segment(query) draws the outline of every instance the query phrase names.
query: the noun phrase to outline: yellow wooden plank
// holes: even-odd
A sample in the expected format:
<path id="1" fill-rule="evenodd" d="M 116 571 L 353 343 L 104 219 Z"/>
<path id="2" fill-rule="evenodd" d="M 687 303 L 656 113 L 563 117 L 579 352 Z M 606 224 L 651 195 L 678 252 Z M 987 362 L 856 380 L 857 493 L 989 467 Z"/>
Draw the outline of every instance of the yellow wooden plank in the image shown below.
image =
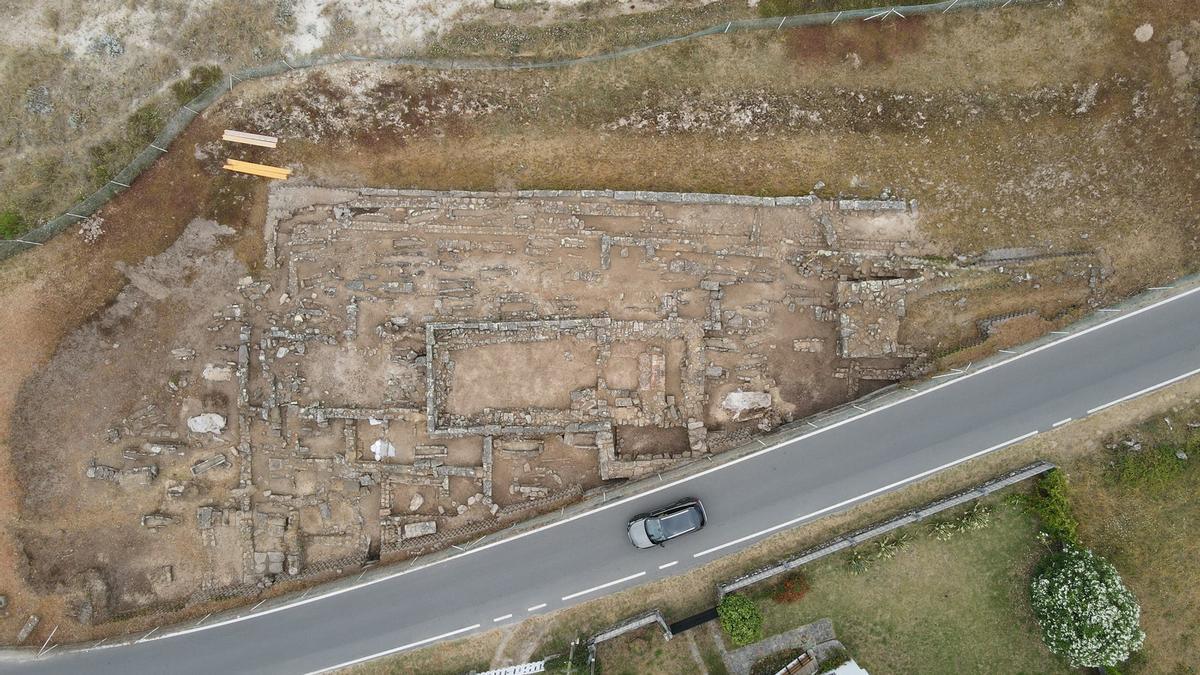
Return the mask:
<path id="1" fill-rule="evenodd" d="M 258 171 L 266 172 L 286 176 L 290 175 L 290 171 L 270 166 L 249 163 L 229 162 L 227 160 L 226 164 L 233 167 L 251 169 Z"/>
<path id="2" fill-rule="evenodd" d="M 224 169 L 231 171 L 277 180 L 287 180 L 289 177 L 275 174 L 269 174 L 249 169 L 227 166 L 224 167 Z"/>
<path id="3" fill-rule="evenodd" d="M 289 177 L 285 174 L 263 171 L 249 167 L 240 167 L 227 164 L 222 167 L 227 170 L 265 177 L 273 179 L 285 180 Z"/>
<path id="4" fill-rule="evenodd" d="M 257 170 L 252 168 L 240 167 L 227 165 L 223 168 L 230 170 L 260 176 L 285 180 L 289 178 L 289 176 L 276 173 Z"/>
<path id="5" fill-rule="evenodd" d="M 269 170 L 281 172 L 287 174 L 293 173 L 291 169 L 287 168 L 248 162 L 231 158 L 227 158 L 226 162 L 235 166 L 252 167 L 264 170 Z"/>

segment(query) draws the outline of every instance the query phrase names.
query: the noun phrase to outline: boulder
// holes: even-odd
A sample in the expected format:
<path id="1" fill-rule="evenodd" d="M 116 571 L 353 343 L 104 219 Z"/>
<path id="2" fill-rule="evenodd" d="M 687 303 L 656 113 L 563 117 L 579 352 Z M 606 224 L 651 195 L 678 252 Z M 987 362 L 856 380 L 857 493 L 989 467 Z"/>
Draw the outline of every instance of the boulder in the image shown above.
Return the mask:
<path id="1" fill-rule="evenodd" d="M 16 644 L 20 644 L 27 640 L 36 628 L 40 621 L 40 617 L 36 615 L 30 615 L 26 622 L 18 632 L 16 640 Z"/>
<path id="2" fill-rule="evenodd" d="M 424 503 L 425 499 L 420 493 L 417 493 L 412 496 L 408 505 L 408 509 L 410 512 L 414 512 L 418 510 Z"/>
<path id="3" fill-rule="evenodd" d="M 215 382 L 226 382 L 231 381 L 234 374 L 234 368 L 228 365 L 206 364 L 202 372 L 203 379 Z"/>
<path id="4" fill-rule="evenodd" d="M 772 395 L 768 392 L 748 392 L 737 390 L 726 395 L 721 404 L 723 408 L 732 414 L 735 420 L 747 419 L 763 413 L 772 407 Z"/>
<path id="5" fill-rule="evenodd" d="M 142 516 L 141 521 L 142 526 L 147 528 L 154 529 L 160 528 L 175 523 L 176 519 L 168 515 L 157 513 L 152 513 Z"/>
<path id="6" fill-rule="evenodd" d="M 385 439 L 378 439 L 370 447 L 372 453 L 376 461 L 381 460 L 386 457 L 396 457 L 396 450 L 395 446 Z"/>
<path id="7" fill-rule="evenodd" d="M 187 420 L 187 424 L 190 431 L 194 433 L 211 433 L 216 434 L 221 432 L 225 428 L 226 420 L 224 416 L 216 413 L 203 413 L 203 414 L 191 417 Z"/>
<path id="8" fill-rule="evenodd" d="M 437 530 L 437 525 L 436 521 L 421 521 L 423 522 L 408 523 L 403 526 L 403 538 L 407 539 L 435 534 Z"/>

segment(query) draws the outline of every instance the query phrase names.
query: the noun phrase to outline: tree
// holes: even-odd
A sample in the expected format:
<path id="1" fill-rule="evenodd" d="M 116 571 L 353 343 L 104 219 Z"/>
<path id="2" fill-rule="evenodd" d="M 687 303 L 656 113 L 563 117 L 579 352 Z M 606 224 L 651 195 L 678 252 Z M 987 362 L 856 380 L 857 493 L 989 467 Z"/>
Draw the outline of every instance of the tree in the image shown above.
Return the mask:
<path id="1" fill-rule="evenodd" d="M 717 609 L 722 627 L 735 645 L 740 646 L 756 642 L 762 639 L 763 618 L 757 604 L 751 599 L 745 596 L 737 594 L 725 595 L 718 605 Z"/>
<path id="2" fill-rule="evenodd" d="M 1074 667 L 1110 667 L 1127 660 L 1131 653 L 1141 648 L 1145 636 L 1139 625 L 1140 609 L 1134 596 L 1124 585 L 1114 565 L 1089 550 L 1067 544 L 1062 552 L 1051 555 L 1041 564 L 1031 584 L 1031 602 L 1045 641 L 1051 651 L 1065 658 Z"/>

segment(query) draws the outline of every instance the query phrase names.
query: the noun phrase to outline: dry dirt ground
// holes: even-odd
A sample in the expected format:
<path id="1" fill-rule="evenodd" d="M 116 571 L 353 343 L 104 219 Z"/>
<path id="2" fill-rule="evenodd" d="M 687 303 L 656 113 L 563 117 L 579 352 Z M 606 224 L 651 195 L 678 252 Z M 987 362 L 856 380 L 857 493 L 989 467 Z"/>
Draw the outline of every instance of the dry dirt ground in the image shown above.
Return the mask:
<path id="1" fill-rule="evenodd" d="M 1194 65 L 1200 32 L 1184 9 L 1167 2 L 1099 2 L 853 27 L 710 38 L 607 64 L 552 72 L 444 74 L 360 66 L 305 72 L 240 87 L 173 144 L 171 152 L 102 213 L 99 237 L 68 235 L 0 266 L 0 458 L 5 486 L 0 591 L 10 597 L 1 635 L 12 636 L 31 612 L 44 617 L 36 641 L 58 623 L 64 639 L 130 629 L 164 601 L 185 602 L 192 594 L 284 571 L 297 534 L 306 532 L 318 560 L 339 561 L 352 549 L 375 555 L 398 508 L 428 520 L 440 506 L 456 508 L 482 492 L 483 440 L 425 441 L 415 425 L 304 419 L 299 410 L 318 403 L 405 408 L 396 419 L 424 412 L 418 368 L 425 337 L 402 325 L 384 353 L 350 349 L 343 358 L 319 358 L 328 345 L 313 343 L 311 357 L 254 392 L 257 405 L 271 392 L 298 408 L 249 432 L 292 442 L 312 433 L 312 443 L 279 444 L 304 466 L 264 453 L 244 467 L 235 436 L 186 435 L 186 419 L 202 412 L 219 412 L 232 430 L 242 421 L 237 369 L 241 322 L 252 324 L 255 358 L 291 359 L 259 338 L 298 309 L 326 312 L 317 331 L 345 331 L 346 287 L 305 308 L 295 292 L 286 311 L 277 302 L 290 289 L 285 267 L 268 267 L 267 190 L 258 182 L 219 171 L 224 154 L 291 166 L 306 180 L 327 185 L 487 190 L 600 188 L 783 195 L 904 199 L 913 218 L 900 240 L 914 246 L 826 268 L 829 256 L 774 261 L 775 270 L 833 270 L 826 282 L 883 277 L 922 281 L 904 295 L 905 314 L 875 314 L 871 324 L 930 366 L 964 359 L 1039 334 L 1097 304 L 1192 270 L 1197 242 Z M 844 400 L 857 377 L 837 378 L 838 331 L 825 321 L 824 360 L 795 343 L 784 293 L 764 309 L 750 283 L 722 287 L 733 319 L 782 327 L 751 385 L 769 393 L 778 419 Z M 445 445 L 445 467 L 469 469 L 471 475 L 445 475 L 450 488 L 394 484 L 336 462 L 351 425 L 358 428 L 348 460 L 364 462 L 383 425 L 402 465 L 416 461 L 417 445 Z M 482 300 L 459 315 L 480 321 L 534 315 L 656 317 L 668 306 L 632 292 L 568 312 L 514 282 L 510 298 Z M 663 349 L 662 402 L 681 376 L 669 341 L 631 347 L 615 341 L 604 373 L 618 390 L 640 384 L 639 358 Z M 199 508 L 234 494 L 259 460 L 263 486 L 277 496 L 258 521 L 238 503 L 221 509 L 211 540 L 199 530 Z M 541 456 L 569 469 L 531 476 L 530 488 L 595 484 L 601 477 L 571 442 L 545 443 Z M 448 387 L 455 410 L 485 414 L 486 402 L 455 398 L 495 356 L 463 349 L 465 365 Z M 226 126 L 277 134 L 284 140 L 277 151 L 229 149 L 213 141 Z M 879 237 L 871 223 L 834 222 L 835 246 L 818 219 L 812 233 L 830 250 Z M 92 459 L 120 470 L 161 462 L 152 490 L 136 485 L 146 474 L 118 474 L 113 482 L 82 477 Z M 354 257 L 334 257 L 343 270 L 309 259 L 305 279 L 330 274 L 314 288 L 353 279 Z M 396 312 L 363 304 L 357 336 L 374 340 Z M 497 453 L 492 477 L 504 495 L 526 463 Z M 632 433 L 618 429 L 614 443 L 631 462 L 654 461 Z M 562 406 L 563 391 L 531 398 L 510 389 L 510 404 Z M 341 494 L 322 503 L 284 498 L 339 482 Z M 716 418 L 729 381 L 701 404 L 717 432 L 730 421 Z M 429 233 L 416 248 L 460 266 L 456 252 L 437 250 L 443 235 Z M 367 235 L 372 265 L 402 236 Z M 614 248 L 613 268 L 657 263 L 631 246 L 627 258 Z M 179 522 L 153 529 L 137 522 L 165 505 Z M 680 320 L 714 293 L 697 285 L 688 304 L 674 300 Z M 230 464 L 193 478 L 192 464 L 219 454 Z M 534 260 L 541 245 L 526 235 L 507 244 Z M 460 303 L 445 287 L 425 286 L 427 302 Z M 569 392 L 593 378 L 568 368 L 561 386 Z M 666 424 L 661 442 L 680 449 L 691 442 Z M 145 446 L 180 440 L 189 447 L 182 456 Z M 872 307 L 829 301 L 852 320 Z M 597 358 L 584 343 L 549 354 Z M 558 234 L 551 261 L 575 262 Z M 203 377 L 208 364 L 233 370 L 230 380 Z M 93 621 L 136 613 L 129 621 L 81 625 L 90 610 Z M 1139 43 L 1133 29 L 1152 23 L 1154 37 Z M 168 482 L 187 483 L 179 497 L 167 497 Z M 184 346 L 198 353 L 188 361 L 170 355 Z M 459 273 L 439 268 L 419 284 Z M 75 514 L 51 505 L 61 497 L 79 509 Z M 397 371 L 378 379 L 380 357 Z M 321 230 L 330 209 L 305 227 Z M 100 501 L 120 494 L 119 509 Z M 304 220 L 284 226 L 285 240 Z M 330 522 L 362 523 L 343 531 Z"/>

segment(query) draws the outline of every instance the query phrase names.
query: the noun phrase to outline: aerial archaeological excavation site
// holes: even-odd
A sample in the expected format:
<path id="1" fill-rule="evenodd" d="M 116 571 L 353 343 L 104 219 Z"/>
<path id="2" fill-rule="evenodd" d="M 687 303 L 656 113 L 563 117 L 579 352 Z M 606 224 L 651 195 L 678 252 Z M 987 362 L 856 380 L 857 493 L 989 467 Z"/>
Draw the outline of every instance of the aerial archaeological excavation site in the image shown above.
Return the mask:
<path id="1" fill-rule="evenodd" d="M 448 192 L 279 184 L 269 188 L 262 273 L 244 276 L 212 247 L 229 229 L 211 221 L 194 220 L 174 246 L 127 272 L 130 283 L 97 324 L 58 357 L 78 364 L 36 388 L 37 414 L 73 415 L 73 424 L 31 429 L 27 470 L 44 472 L 36 502 L 95 516 L 96 523 L 72 534 L 74 555 L 28 542 L 30 556 L 58 556 L 56 565 L 37 566 L 63 585 L 84 579 L 79 611 L 108 618 L 155 601 L 187 603 L 251 593 L 278 581 L 415 555 L 466 541 L 579 499 L 583 493 L 730 449 L 763 432 L 920 372 L 922 354 L 902 340 L 907 304 L 947 288 L 947 276 L 921 258 L 918 205 L 902 200 L 823 200 L 814 196 L 766 198 L 687 193 L 580 191 Z M 104 567 L 135 555 L 143 564 L 135 574 L 105 575 Z M 191 289 L 184 307 L 172 298 L 172 282 L 183 277 Z"/>
<path id="2" fill-rule="evenodd" d="M 863 0 L 667 2 L 165 1 L 104 8 L 53 2 L 0 9 L 20 30 L 0 45 L 0 77 L 13 96 L 0 106 L 0 639 L 0 656 L 35 669 L 65 658 L 112 666 L 195 632 L 215 641 L 238 630 L 274 650 L 271 622 L 308 620 L 360 593 L 402 594 L 395 616 L 372 619 L 385 601 L 356 600 L 352 639 L 305 629 L 278 639 L 297 661 L 239 662 L 247 671 L 310 672 L 413 651 L 388 672 L 463 673 L 535 663 L 607 672 L 779 673 L 787 665 L 741 649 L 792 634 L 801 666 L 847 648 L 875 672 L 974 672 L 973 647 L 999 671 L 1057 672 L 1122 662 L 1064 655 L 1034 597 L 1043 555 L 1110 557 L 1147 608 L 1128 641 L 1131 673 L 1170 672 L 1196 649 L 1167 625 L 1187 612 L 1159 584 L 1200 585 L 1187 574 L 1157 577 L 1137 551 L 1194 551 L 1193 544 L 1131 545 L 1132 532 L 1176 542 L 1193 502 L 1164 506 L 1197 464 L 1200 419 L 1186 309 L 1200 248 L 1197 108 L 1200 103 L 1200 26 L 1185 7 L 1157 1 L 952 0 L 894 8 Z M 694 498 L 690 540 L 634 540 L 631 522 L 649 522 Z M 580 557 L 521 586 L 546 555 L 503 559 L 517 545 Z M 804 558 L 805 571 L 751 591 L 727 588 Z M 962 643 L 921 633 L 913 612 L 965 627 Z M 728 597 L 761 609 L 759 632 L 733 629 Z M 455 586 L 490 571 L 506 581 L 463 601 Z M 906 533 L 859 540 L 876 523 L 911 517 Z M 1004 358 L 1041 369 L 1012 389 Z M 924 507 L 976 509 L 917 527 Z M 492 613 L 463 622 L 457 602 Z M 797 555 L 829 544 L 828 561 Z M 429 601 L 408 615 L 402 599 Z"/>

